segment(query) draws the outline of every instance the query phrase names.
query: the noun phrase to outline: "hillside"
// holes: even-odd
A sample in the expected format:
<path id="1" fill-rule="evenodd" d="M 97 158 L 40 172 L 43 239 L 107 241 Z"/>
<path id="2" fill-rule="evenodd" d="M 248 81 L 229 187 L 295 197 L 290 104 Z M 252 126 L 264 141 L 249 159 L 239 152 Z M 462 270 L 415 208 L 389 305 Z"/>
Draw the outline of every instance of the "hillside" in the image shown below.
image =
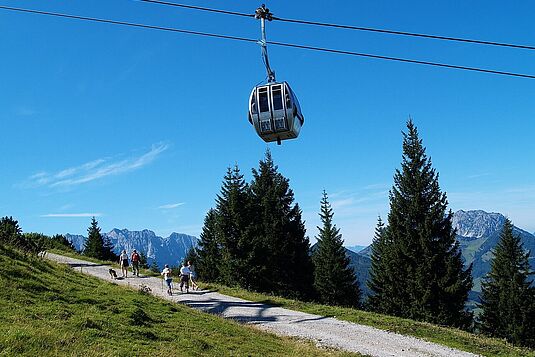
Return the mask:
<path id="1" fill-rule="evenodd" d="M 179 305 L 170 303 L 136 291 L 127 289 L 78 273 L 67 267 L 48 263 L 35 258 L 29 259 L 20 253 L 0 246 L 0 301 L 0 319 L 0 355 L 47 356 L 69 355 L 84 356 L 108 356 L 131 355 L 160 356 L 219 356 L 223 355 L 280 356 L 327 356 L 352 355 L 318 348 L 311 344 L 275 336 Z"/>

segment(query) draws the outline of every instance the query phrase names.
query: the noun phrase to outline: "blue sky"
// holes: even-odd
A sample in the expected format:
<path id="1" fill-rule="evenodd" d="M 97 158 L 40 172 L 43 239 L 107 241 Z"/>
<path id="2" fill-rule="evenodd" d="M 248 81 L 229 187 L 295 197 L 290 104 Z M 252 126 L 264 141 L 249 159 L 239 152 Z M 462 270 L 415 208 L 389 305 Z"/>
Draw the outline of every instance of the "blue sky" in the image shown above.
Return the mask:
<path id="1" fill-rule="evenodd" d="M 323 189 L 327 190 L 335 212 L 335 223 L 340 227 L 347 244 L 369 244 L 378 214 L 386 218 L 393 174 L 401 159 L 401 132 L 409 115 L 414 119 L 440 177 L 441 188 L 447 192 L 451 209 L 480 209 L 507 214 L 517 226 L 535 232 L 535 105 L 535 81 L 269 46 L 270 60 L 279 80 L 289 81 L 300 100 L 306 120 L 299 138 L 279 146 L 263 143 L 246 120 L 247 103 L 251 88 L 265 79 L 259 45 L 11 12 L 0 10 L 0 123 L 2 130 L 0 166 L 0 215 L 11 215 L 19 220 L 24 231 L 85 234 L 91 215 L 96 215 L 104 232 L 113 228 L 150 229 L 164 237 L 173 231 L 199 235 L 206 211 L 213 205 L 227 167 L 237 163 L 248 180 L 268 146 L 281 173 L 288 177 L 307 222 L 308 235 L 312 238 L 317 234 L 319 203 Z M 506 4 L 496 1 L 436 2 L 268 1 L 267 5 L 276 16 L 534 45 L 535 25 L 532 20 L 535 4 Z M 535 74 L 535 51 L 504 49 L 272 22 L 268 24 L 268 40 Z M 90 0 L 18 1 L 0 0 L 0 4 L 253 38 L 259 38 L 259 21 L 124 0 L 104 1 Z M 197 0 L 190 4 L 251 13 L 260 3 Z"/>

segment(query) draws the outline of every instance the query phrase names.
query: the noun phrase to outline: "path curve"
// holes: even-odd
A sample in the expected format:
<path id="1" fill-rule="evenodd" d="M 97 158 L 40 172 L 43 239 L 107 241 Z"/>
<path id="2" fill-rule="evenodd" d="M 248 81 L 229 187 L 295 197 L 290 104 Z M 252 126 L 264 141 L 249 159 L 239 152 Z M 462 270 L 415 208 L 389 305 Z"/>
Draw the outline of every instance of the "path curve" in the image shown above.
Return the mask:
<path id="1" fill-rule="evenodd" d="M 252 324 L 275 334 L 302 338 L 311 340 L 320 345 L 372 356 L 383 357 L 397 356 L 404 357 L 426 356 L 453 357 L 476 356 L 476 355 L 418 339 L 413 337 L 377 329 L 372 327 L 321 316 L 305 313 L 245 300 L 210 291 L 197 291 L 186 294 L 179 293 L 169 297 L 162 285 L 162 280 L 155 277 L 131 277 L 120 280 L 110 280 L 109 266 L 85 261 L 55 254 L 47 253 L 46 258 L 60 263 L 67 264 L 73 268 L 82 272 L 117 284 L 139 289 L 142 284 L 149 287 L 154 295 L 164 299 L 188 305 L 193 308 L 239 321 L 243 323 Z"/>

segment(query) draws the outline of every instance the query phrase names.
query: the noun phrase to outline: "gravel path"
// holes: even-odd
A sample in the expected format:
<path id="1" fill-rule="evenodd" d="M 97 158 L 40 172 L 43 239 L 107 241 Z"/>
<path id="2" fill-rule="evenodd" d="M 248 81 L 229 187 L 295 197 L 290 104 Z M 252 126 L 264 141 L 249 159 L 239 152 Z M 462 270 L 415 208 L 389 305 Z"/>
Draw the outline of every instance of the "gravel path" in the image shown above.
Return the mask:
<path id="1" fill-rule="evenodd" d="M 162 285 L 162 280 L 154 277 L 130 277 L 126 279 L 114 280 L 114 283 L 137 289 L 142 285 L 148 286 L 154 295 L 164 299 L 185 304 L 193 308 L 239 321 L 243 323 L 253 324 L 263 329 L 279 335 L 285 335 L 312 340 L 318 345 L 331 347 L 372 356 L 401 356 L 405 357 L 420 356 L 442 356 L 446 357 L 471 356 L 475 355 L 411 337 L 385 331 L 371 327 L 306 313 L 299 312 L 249 301 L 209 291 L 197 291 L 186 294 L 179 293 L 169 297 Z M 110 266 L 97 264 L 50 253 L 46 253 L 46 258 L 61 263 L 68 264 L 73 268 L 86 274 L 110 281 L 109 271 Z"/>

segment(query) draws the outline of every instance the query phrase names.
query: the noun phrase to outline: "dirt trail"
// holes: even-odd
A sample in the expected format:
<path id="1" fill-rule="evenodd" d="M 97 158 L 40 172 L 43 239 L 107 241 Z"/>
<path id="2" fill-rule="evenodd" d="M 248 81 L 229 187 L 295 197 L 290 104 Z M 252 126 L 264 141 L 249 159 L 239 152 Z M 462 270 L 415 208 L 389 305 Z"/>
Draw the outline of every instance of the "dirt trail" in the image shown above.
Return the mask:
<path id="1" fill-rule="evenodd" d="M 130 277 L 126 279 L 112 281 L 117 284 L 139 289 L 142 284 L 149 287 L 154 295 L 164 299 L 184 304 L 197 309 L 224 317 L 233 319 L 243 323 L 252 324 L 260 328 L 277 334 L 313 340 L 316 344 L 377 357 L 396 356 L 408 357 L 419 356 L 440 356 L 449 357 L 472 356 L 476 355 L 425 341 L 412 337 L 389 332 L 363 325 L 342 321 L 332 318 L 289 310 L 260 303 L 252 302 L 210 291 L 195 291 L 188 294 L 180 292 L 172 296 L 168 296 L 160 278 L 151 277 Z M 110 266 L 97 264 L 50 253 L 45 258 L 61 263 L 68 264 L 73 268 L 87 274 L 112 282 L 108 271 Z"/>

